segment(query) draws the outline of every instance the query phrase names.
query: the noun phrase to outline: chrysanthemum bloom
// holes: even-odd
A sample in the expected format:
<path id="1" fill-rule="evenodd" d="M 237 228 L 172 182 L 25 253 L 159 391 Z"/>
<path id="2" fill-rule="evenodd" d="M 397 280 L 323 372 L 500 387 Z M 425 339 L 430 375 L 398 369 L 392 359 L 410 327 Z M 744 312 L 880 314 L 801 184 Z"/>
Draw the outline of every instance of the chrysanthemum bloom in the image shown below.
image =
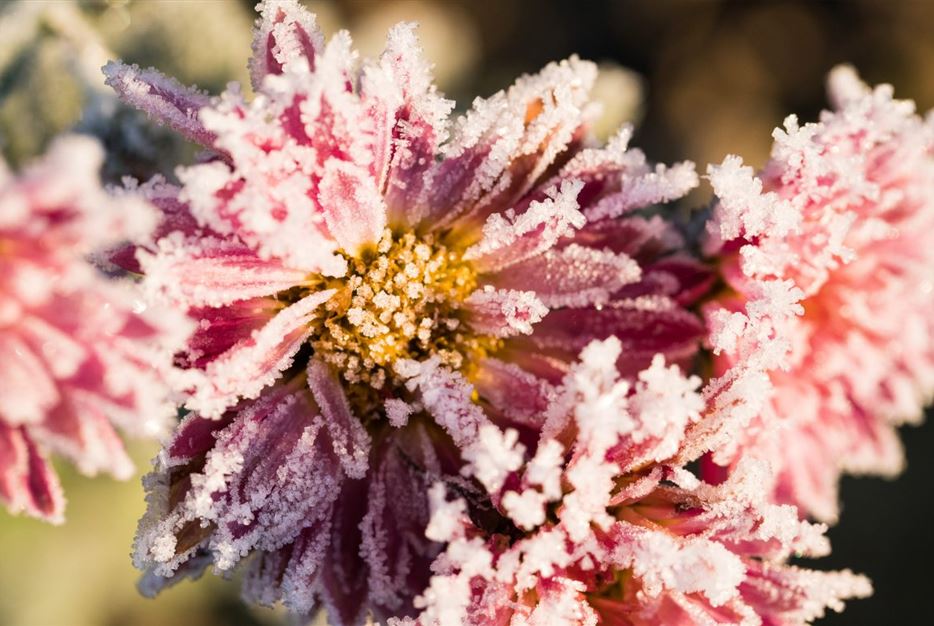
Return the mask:
<path id="1" fill-rule="evenodd" d="M 159 368 L 161 353 L 167 370 L 172 356 L 159 348 L 179 338 L 169 317 L 154 318 L 131 287 L 108 280 L 87 262 L 87 256 L 128 236 L 138 237 L 155 223 L 156 213 L 137 198 L 109 196 L 100 186 L 98 175 L 104 153 L 94 141 L 75 136 L 58 140 L 44 159 L 25 170 L 19 178 L 0 171 L 0 469 L 0 499 L 12 513 L 22 512 L 57 523 L 63 519 L 64 500 L 57 478 L 46 455 L 50 452 L 69 458 L 85 475 L 106 472 L 125 480 L 134 470 L 114 427 L 147 437 L 166 433 L 176 408 L 167 399 Z"/>
<path id="2" fill-rule="evenodd" d="M 757 176 L 735 156 L 710 169 L 710 178 L 719 199 L 712 228 L 711 248 L 720 256 L 722 273 L 729 287 L 708 308 L 718 324 L 730 324 L 731 310 L 743 303 L 763 280 L 792 281 L 799 292 L 801 316 L 791 318 L 777 331 L 791 346 L 787 369 L 770 373 L 774 391 L 772 405 L 738 442 L 737 455 L 752 451 L 775 467 L 774 497 L 777 502 L 793 503 L 820 520 L 833 521 L 837 515 L 837 484 L 841 471 L 892 475 L 901 469 L 904 459 L 894 426 L 922 418 L 922 407 L 934 390 L 934 124 L 915 115 L 913 102 L 893 100 L 890 85 L 867 89 L 849 67 L 832 72 L 829 90 L 838 110 L 824 113 L 818 123 L 799 126 L 794 116 L 787 119 L 784 130 L 776 130 L 771 160 Z M 734 355 L 720 354 L 717 368 L 736 362 Z M 728 453 L 720 462 L 731 463 Z"/>
<path id="3" fill-rule="evenodd" d="M 253 553 L 245 595 L 263 603 L 281 602 L 299 614 L 325 604 L 335 624 L 359 624 L 369 609 L 378 617 L 412 612 L 411 598 L 425 586 L 436 548 L 423 537 L 428 518 L 426 487 L 443 474 L 458 474 L 460 451 L 489 420 L 512 425 L 533 439 L 551 389 L 586 342 L 613 334 L 623 339 L 619 370 L 634 374 L 660 352 L 675 363 L 692 356 L 704 326 L 682 307 L 703 290 L 706 276 L 695 262 L 671 253 L 679 239 L 661 219 L 635 215 L 639 208 L 678 197 L 697 183 L 692 164 L 650 168 L 640 152 L 627 149 L 628 130 L 604 148 L 587 148 L 587 91 L 594 77 L 594 65 L 571 57 L 483 101 L 447 128 L 452 104 L 436 94 L 410 25 L 393 28 L 383 56 L 358 68 L 347 33 L 339 33 L 326 47 L 311 15 L 291 1 L 266 3 L 257 24 L 251 70 L 256 98 L 245 102 L 236 86 L 214 100 L 151 71 L 114 63 L 104 70 L 120 95 L 209 148 L 217 156 L 178 171 L 181 188 L 156 181 L 143 190 L 168 215 L 158 238 L 137 253 L 150 295 L 188 309 L 201 328 L 178 360 L 180 381 L 192 412 L 161 456 L 149 482 L 151 505 L 136 542 L 136 564 L 149 572 L 143 588 L 151 592 L 183 574 L 202 571 L 210 562 L 223 572 Z"/>
<path id="4" fill-rule="evenodd" d="M 678 454 L 693 436 L 690 426 L 704 419 L 711 409 L 696 390 L 701 380 L 685 377 L 659 357 L 631 383 L 619 379 L 613 365 L 621 350 L 618 340 L 591 343 L 559 389 L 535 453 L 527 453 L 514 432 L 486 424 L 465 454 L 471 462 L 465 469 L 485 486 L 500 517 L 460 499 L 448 500 L 443 483 L 432 487 L 433 513 L 427 534 L 448 545 L 434 565 L 436 574 L 416 604 L 424 609 L 418 620 L 401 620 L 395 623 L 425 626 L 594 626 L 800 625 L 819 617 L 828 608 L 842 610 L 842 600 L 871 593 L 868 580 L 848 572 L 821 572 L 787 564 L 788 556 L 819 556 L 829 549 L 823 526 L 801 521 L 794 506 L 767 503 L 764 463 L 742 463 L 727 482 L 715 486 L 704 483 L 679 465 Z"/>

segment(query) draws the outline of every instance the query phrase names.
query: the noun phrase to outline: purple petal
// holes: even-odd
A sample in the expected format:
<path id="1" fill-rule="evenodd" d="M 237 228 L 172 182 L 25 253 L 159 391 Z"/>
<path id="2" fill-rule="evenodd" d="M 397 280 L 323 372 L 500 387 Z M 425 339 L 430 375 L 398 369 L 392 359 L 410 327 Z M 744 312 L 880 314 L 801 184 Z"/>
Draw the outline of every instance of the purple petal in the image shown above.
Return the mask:
<path id="1" fill-rule="evenodd" d="M 328 366 L 317 360 L 311 359 L 307 368 L 308 385 L 324 418 L 334 451 L 337 456 L 344 471 L 350 478 L 364 478 L 368 469 L 371 440 L 369 435 L 358 418 L 352 414 L 343 389 L 338 379 Z"/>
<path id="2" fill-rule="evenodd" d="M 501 288 L 528 290 L 534 292 L 543 303 L 550 308 L 569 306 L 576 307 L 606 304 L 616 292 L 625 285 L 638 281 L 642 277 L 639 264 L 626 255 L 572 244 L 561 248 L 548 250 L 544 254 L 513 265 L 501 274 L 492 276 L 492 283 Z"/>
<path id="3" fill-rule="evenodd" d="M 209 96 L 195 88 L 185 87 L 172 78 L 164 75 L 154 69 L 142 69 L 135 65 L 127 65 L 118 61 L 110 61 L 102 68 L 106 78 L 105 82 L 116 91 L 120 98 L 132 106 L 145 112 L 154 120 L 172 128 L 190 140 L 206 147 L 213 147 L 216 136 L 205 128 L 199 117 L 199 111 L 210 103 Z"/>

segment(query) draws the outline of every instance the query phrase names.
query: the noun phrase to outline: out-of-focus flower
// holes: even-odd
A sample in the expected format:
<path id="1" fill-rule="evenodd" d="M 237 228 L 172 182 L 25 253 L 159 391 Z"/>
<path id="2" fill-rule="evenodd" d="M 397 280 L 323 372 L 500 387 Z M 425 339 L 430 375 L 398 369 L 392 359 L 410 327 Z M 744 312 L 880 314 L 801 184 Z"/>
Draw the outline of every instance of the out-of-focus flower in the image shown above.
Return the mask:
<path id="1" fill-rule="evenodd" d="M 837 515 L 837 485 L 840 472 L 894 474 L 904 465 L 895 425 L 920 419 L 923 405 L 934 391 L 934 129 L 932 123 L 915 116 L 912 102 L 893 100 L 891 86 L 865 87 L 849 67 L 840 67 L 830 75 L 830 93 L 838 110 L 824 113 L 819 123 L 799 126 L 794 116 L 787 119 L 784 130 L 776 130 L 771 160 L 757 176 L 735 156 L 710 169 L 710 178 L 719 200 L 715 209 L 710 248 L 722 256 L 721 271 L 730 289 L 708 307 L 714 325 L 730 324 L 733 310 L 762 289 L 763 282 L 790 281 L 796 286 L 799 316 L 789 317 L 775 332 L 788 342 L 790 351 L 786 369 L 769 374 L 775 390 L 771 406 L 719 461 L 728 464 L 748 452 L 766 459 L 775 469 L 774 500 L 793 503 L 820 520 L 833 521 Z M 716 359 L 720 370 L 735 362 L 735 355 L 724 353 Z"/>
<path id="2" fill-rule="evenodd" d="M 430 538 L 447 543 L 446 551 L 436 560 L 431 584 L 415 603 L 424 609 L 418 619 L 398 623 L 445 626 L 605 625 L 610 626 L 807 624 L 828 609 L 841 610 L 843 599 L 870 594 L 869 581 L 852 573 L 806 570 L 786 563 L 790 555 L 818 556 L 829 551 L 823 526 L 801 521 L 794 506 L 769 504 L 763 484 L 767 467 L 761 463 L 742 463 L 728 481 L 716 486 L 704 483 L 680 466 L 679 453 L 696 433 L 690 426 L 710 417 L 713 410 L 696 390 L 701 380 L 686 377 L 659 357 L 631 383 L 619 379 L 614 365 L 622 346 L 611 338 L 588 346 L 559 388 L 534 454 L 528 454 L 513 432 L 486 425 L 464 455 L 471 461 L 465 470 L 485 486 L 500 517 L 491 516 L 459 498 L 449 502 L 442 482 L 431 488 L 433 514 L 427 531 Z"/>
<path id="3" fill-rule="evenodd" d="M 166 213 L 158 234 L 136 254 L 150 296 L 184 308 L 199 321 L 199 329 L 178 360 L 178 380 L 192 412 L 160 457 L 149 481 L 150 509 L 140 528 L 135 551 L 147 592 L 211 565 L 224 572 L 254 552 L 245 595 L 264 604 L 282 600 L 293 613 L 307 613 L 324 603 L 336 624 L 357 624 L 369 610 L 379 617 L 412 613 L 411 598 L 423 589 L 437 548 L 425 539 L 427 485 L 444 475 L 457 475 L 460 452 L 488 421 L 511 425 L 533 440 L 553 390 L 580 349 L 591 340 L 617 334 L 625 345 L 616 366 L 633 376 L 661 352 L 670 362 L 687 362 L 696 350 L 703 324 L 682 308 L 706 288 L 707 274 L 694 260 L 671 253 L 680 239 L 662 219 L 637 215 L 640 208 L 679 197 L 697 183 L 692 164 L 650 167 L 640 151 L 627 149 L 628 129 L 603 148 L 587 147 L 587 95 L 596 68 L 574 57 L 481 101 L 448 129 L 452 104 L 437 94 L 410 25 L 392 28 L 383 56 L 358 67 L 348 34 L 339 32 L 326 46 L 312 16 L 293 1 L 266 2 L 256 28 L 251 73 L 257 97 L 247 103 L 235 86 L 215 100 L 152 71 L 114 63 L 105 68 L 109 82 L 125 99 L 214 151 L 204 163 L 179 169 L 180 189 L 156 180 L 140 190 Z"/>
<path id="4" fill-rule="evenodd" d="M 131 287 L 108 280 L 86 261 L 87 255 L 130 236 L 138 237 L 155 224 L 155 213 L 137 198 L 108 196 L 99 185 L 98 172 L 104 156 L 101 148 L 92 140 L 75 136 L 59 140 L 42 161 L 26 169 L 18 179 L 4 171 L 0 188 L 0 375 L 0 498 L 12 512 L 22 512 L 54 522 L 62 521 L 64 500 L 55 474 L 47 458 L 48 451 L 66 457 L 87 475 L 103 471 L 120 478 L 130 477 L 133 467 L 114 428 L 148 437 L 165 434 L 175 410 L 161 378 L 171 361 L 162 346 L 181 345 L 185 324 L 173 325 L 171 316 L 154 316 Z"/>

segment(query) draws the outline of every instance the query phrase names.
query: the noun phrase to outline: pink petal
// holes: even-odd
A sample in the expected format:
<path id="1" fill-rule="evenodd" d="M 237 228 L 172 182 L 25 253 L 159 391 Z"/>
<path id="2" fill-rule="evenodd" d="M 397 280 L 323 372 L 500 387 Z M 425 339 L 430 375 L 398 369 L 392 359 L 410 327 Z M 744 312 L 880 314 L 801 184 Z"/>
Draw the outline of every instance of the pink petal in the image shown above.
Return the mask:
<path id="1" fill-rule="evenodd" d="M 553 386 L 546 381 L 511 363 L 504 362 L 494 358 L 486 358 L 481 363 L 473 383 L 481 399 L 508 420 L 536 428 L 540 428 L 545 418 L 545 412 L 554 394 Z"/>
<path id="2" fill-rule="evenodd" d="M 202 368 L 239 343 L 248 341 L 250 337 L 274 317 L 281 305 L 275 298 L 256 298 L 236 302 L 226 306 L 216 307 L 196 307 L 188 310 L 188 314 L 197 324 L 194 332 L 188 340 L 184 354 L 176 356 L 176 363 L 181 367 L 188 368 L 193 367 Z"/>
<path id="3" fill-rule="evenodd" d="M 138 256 L 145 276 L 144 285 L 152 299 L 186 307 L 210 306 L 217 307 L 261 296 L 272 295 L 304 283 L 309 275 L 304 270 L 288 268 L 276 260 L 264 260 L 248 247 L 235 241 L 205 238 L 185 240 L 180 233 L 160 240 L 155 254 L 140 249 Z"/>
<path id="4" fill-rule="evenodd" d="M 121 98 L 133 107 L 143 110 L 154 120 L 172 128 L 190 140 L 206 147 L 212 147 L 216 138 L 215 134 L 206 129 L 199 118 L 199 111 L 210 103 L 209 96 L 193 88 L 184 86 L 154 69 L 141 69 L 135 65 L 130 66 L 118 61 L 110 61 L 103 68 L 106 84 L 113 88 Z"/>
<path id="5" fill-rule="evenodd" d="M 685 246 L 683 240 L 670 223 L 657 216 L 647 219 L 640 217 L 629 217 L 617 219 L 606 219 L 588 223 L 574 232 L 567 242 L 597 249 L 606 249 L 618 254 L 625 254 L 644 264 L 654 262 L 660 254 Z"/>
<path id="6" fill-rule="evenodd" d="M 0 419 L 0 501 L 4 502 L 12 513 L 24 512 L 29 515 L 57 524 L 63 522 L 64 499 L 58 479 L 51 465 L 43 456 L 24 428 L 12 428 Z"/>
<path id="7" fill-rule="evenodd" d="M 70 389 L 65 385 L 62 400 L 46 415 L 46 419 L 34 428 L 35 438 L 52 452 L 70 458 L 84 475 L 94 475 L 102 470 L 121 480 L 128 480 L 133 474 L 135 469 L 116 430 L 110 420 L 115 411 L 107 411 L 105 403 L 98 401 L 90 394 L 80 389 Z"/>
<path id="8" fill-rule="evenodd" d="M 352 478 L 363 478 L 368 470 L 371 441 L 370 437 L 360 420 L 352 413 L 340 382 L 328 366 L 315 359 L 311 359 L 307 368 L 308 385 L 324 418 L 334 451 L 338 458 L 345 473 Z"/>
<path id="9" fill-rule="evenodd" d="M 318 201 L 329 230 L 341 249 L 354 255 L 363 245 L 377 243 L 382 235 L 386 225 L 386 207 L 375 186 L 373 178 L 364 170 L 348 162 L 332 159 L 325 164 L 325 171 L 320 183 Z"/>
<path id="10" fill-rule="evenodd" d="M 490 335 L 503 338 L 519 334 L 531 334 L 535 323 L 539 322 L 548 312 L 548 308 L 537 298 L 535 292 L 495 289 L 489 285 L 472 293 L 464 302 L 469 324 L 474 331 L 483 335 Z"/>
<path id="11" fill-rule="evenodd" d="M 251 80 L 254 91 L 260 91 L 265 77 L 270 74 L 281 74 L 285 69 L 293 70 L 301 68 L 300 62 L 305 64 L 304 70 L 314 71 L 316 57 L 324 47 L 324 39 L 317 26 L 315 14 L 308 11 L 296 0 L 269 0 L 263 5 L 253 33 L 252 54 L 249 64 Z"/>
<path id="12" fill-rule="evenodd" d="M 443 227 L 459 220 L 458 229 L 469 230 L 483 223 L 489 215 L 510 206 L 536 183 L 576 137 L 583 123 L 583 110 L 597 71 L 594 64 L 572 57 L 565 61 L 550 64 L 536 75 L 520 77 L 505 93 L 501 92 L 486 100 L 477 100 L 469 113 L 457 122 L 454 137 L 444 148 L 445 158 L 437 167 L 434 182 L 437 192 L 430 202 L 435 211 L 445 210 L 438 223 Z"/>
<path id="13" fill-rule="evenodd" d="M 632 177 L 623 179 L 620 190 L 601 199 L 583 210 L 589 221 L 616 218 L 638 208 L 642 208 L 671 201 L 682 197 L 699 183 L 693 163 L 685 162 L 669 167 L 659 163 L 654 170 Z"/>
<path id="14" fill-rule="evenodd" d="M 558 239 L 571 233 L 573 229 L 583 226 L 585 221 L 578 209 L 576 197 L 582 186 L 580 182 L 567 182 L 549 192 L 549 199 L 531 204 L 527 211 L 517 216 L 494 214 L 489 217 L 483 228 L 483 235 L 480 241 L 465 252 L 464 258 L 473 262 L 479 271 L 486 272 L 499 270 L 542 253 L 554 246 Z"/>
<path id="15" fill-rule="evenodd" d="M 364 102 L 375 102 L 380 107 L 389 138 L 386 154 L 375 159 L 375 171 L 380 174 L 381 187 L 390 211 L 390 222 L 405 227 L 412 227 L 418 224 L 428 211 L 428 194 L 431 188 L 430 174 L 435 166 L 435 158 L 447 135 L 447 118 L 454 103 L 444 99 L 435 89 L 431 74 L 431 64 L 425 60 L 415 34 L 415 24 L 401 23 L 391 29 L 377 67 L 365 72 L 361 83 L 361 96 Z"/>
<path id="16" fill-rule="evenodd" d="M 506 271 L 492 277 L 492 282 L 500 288 L 524 290 L 531 290 L 548 308 L 567 307 L 578 307 L 606 304 L 614 293 L 625 285 L 638 281 L 642 275 L 638 263 L 626 255 L 572 244 L 561 248 L 547 250 L 543 255 L 531 258 L 509 267 Z"/>
<path id="17" fill-rule="evenodd" d="M 663 298 L 640 302 L 613 302 L 601 309 L 561 309 L 553 311 L 537 326 L 532 337 L 521 339 L 543 349 L 556 349 L 574 355 L 593 340 L 616 336 L 623 342 L 623 356 L 618 364 L 625 372 L 634 373 L 647 366 L 655 354 L 663 354 L 667 361 L 676 363 L 693 355 L 705 333 L 704 325 L 697 317 Z"/>
<path id="18" fill-rule="evenodd" d="M 208 417 L 217 417 L 240 398 L 256 398 L 262 390 L 276 380 L 282 371 L 290 366 L 295 354 L 312 332 L 309 322 L 314 318 L 316 309 L 334 294 L 334 290 L 327 290 L 310 295 L 284 309 L 247 340 L 235 346 L 207 365 L 204 375 L 193 376 L 195 386 L 186 405 L 191 410 L 196 411 Z"/>
<path id="19" fill-rule="evenodd" d="M 1 332 L 0 337 L 0 359 L 3 363 L 3 374 L 0 378 L 0 417 L 9 424 L 33 423 L 42 420 L 46 411 L 57 402 L 59 397 L 56 383 L 43 359 L 19 336 L 10 332 Z"/>

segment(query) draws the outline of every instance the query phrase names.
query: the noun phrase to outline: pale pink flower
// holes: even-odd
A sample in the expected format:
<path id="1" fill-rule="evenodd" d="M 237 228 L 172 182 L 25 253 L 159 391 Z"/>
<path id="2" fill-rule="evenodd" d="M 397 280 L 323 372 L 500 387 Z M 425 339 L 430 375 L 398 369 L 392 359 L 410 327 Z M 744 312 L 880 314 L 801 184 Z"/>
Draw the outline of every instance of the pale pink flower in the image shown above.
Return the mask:
<path id="1" fill-rule="evenodd" d="M 125 480 L 134 470 L 115 428 L 148 438 L 167 433 L 175 412 L 161 377 L 171 361 L 161 346 L 181 343 L 184 326 L 172 324 L 172 318 L 147 312 L 141 296 L 133 287 L 108 279 L 87 262 L 87 256 L 128 236 L 140 237 L 157 220 L 154 212 L 137 198 L 109 196 L 100 186 L 98 173 L 103 161 L 103 150 L 91 139 L 74 136 L 58 140 L 43 159 L 15 177 L 4 171 L 0 175 L 0 384 L 0 499 L 12 513 L 21 512 L 57 523 L 63 520 L 64 497 L 47 453 L 62 455 L 88 476 L 104 471 Z"/>
<path id="2" fill-rule="evenodd" d="M 212 151 L 203 163 L 178 169 L 180 188 L 155 180 L 141 191 L 167 213 L 163 227 L 136 255 L 151 297 L 182 307 L 198 320 L 200 328 L 178 360 L 178 384 L 189 396 L 186 405 L 192 412 L 158 460 L 150 482 L 150 509 L 137 537 L 136 564 L 150 572 L 143 586 L 150 592 L 183 574 L 201 572 L 210 562 L 224 572 L 255 552 L 245 594 L 262 603 L 281 601 L 296 614 L 327 604 L 335 624 L 357 624 L 369 610 L 378 617 L 412 612 L 411 597 L 422 589 L 437 548 L 424 539 L 427 484 L 459 469 L 458 447 L 474 442 L 482 425 L 494 420 L 534 438 L 553 390 L 580 349 L 591 340 L 617 334 L 625 344 L 617 366 L 634 375 L 659 352 L 672 362 L 687 363 L 696 350 L 704 325 L 683 307 L 704 291 L 708 276 L 696 262 L 674 253 L 681 239 L 662 219 L 638 214 L 639 209 L 679 197 L 697 183 L 692 164 L 650 167 L 641 151 L 628 149 L 628 128 L 603 148 L 590 146 L 587 96 L 596 68 L 574 57 L 519 80 L 449 124 L 453 104 L 436 93 L 410 24 L 393 28 L 381 58 L 358 63 L 347 32 L 338 33 L 326 46 L 311 14 L 291 0 L 262 5 L 250 67 L 256 97 L 246 101 L 236 86 L 213 99 L 155 72 L 115 63 L 106 66 L 107 80 L 123 97 Z"/>
<path id="3" fill-rule="evenodd" d="M 415 604 L 424 610 L 418 618 L 393 623 L 426 626 L 621 626 L 802 625 L 822 616 L 827 608 L 841 611 L 844 599 L 869 595 L 869 581 L 848 571 L 824 572 L 789 565 L 789 556 L 820 556 L 830 550 L 821 526 L 800 520 L 795 507 L 768 503 L 763 485 L 768 469 L 762 462 L 742 462 L 726 483 L 707 485 L 677 463 L 677 454 L 693 436 L 691 426 L 707 418 L 713 410 L 696 391 L 701 381 L 666 366 L 660 356 L 631 383 L 620 379 L 613 365 L 621 348 L 617 340 L 591 343 L 558 390 L 546 430 L 532 453 L 516 440 L 515 433 L 485 424 L 477 441 L 465 450 L 470 463 L 464 470 L 484 485 L 501 517 L 496 520 L 465 498 L 448 499 L 443 482 L 431 487 L 432 517 L 427 532 L 431 538 L 448 544 L 433 566 L 435 574 Z"/>
<path id="4" fill-rule="evenodd" d="M 819 122 L 800 126 L 794 117 L 787 118 L 784 130 L 776 130 L 771 159 L 758 176 L 735 156 L 710 169 L 710 178 L 719 199 L 711 228 L 710 249 L 720 256 L 721 272 L 730 288 L 708 305 L 711 322 L 721 328 L 748 299 L 758 297 L 763 284 L 790 281 L 795 287 L 787 304 L 799 310 L 774 330 L 788 347 L 784 369 L 770 372 L 774 393 L 769 407 L 738 440 L 733 454 L 723 453 L 718 461 L 728 465 L 747 452 L 765 459 L 775 468 L 774 500 L 794 504 L 820 520 L 835 521 L 838 512 L 837 485 L 841 472 L 894 475 L 904 463 L 895 425 L 920 420 L 923 406 L 934 391 L 934 124 L 915 115 L 913 102 L 893 100 L 891 86 L 865 87 L 850 68 L 840 67 L 830 75 L 830 92 L 837 111 L 823 113 Z M 720 370 L 744 358 L 728 348 L 718 355 L 715 366 Z M 710 464 L 711 476 L 722 471 Z"/>

